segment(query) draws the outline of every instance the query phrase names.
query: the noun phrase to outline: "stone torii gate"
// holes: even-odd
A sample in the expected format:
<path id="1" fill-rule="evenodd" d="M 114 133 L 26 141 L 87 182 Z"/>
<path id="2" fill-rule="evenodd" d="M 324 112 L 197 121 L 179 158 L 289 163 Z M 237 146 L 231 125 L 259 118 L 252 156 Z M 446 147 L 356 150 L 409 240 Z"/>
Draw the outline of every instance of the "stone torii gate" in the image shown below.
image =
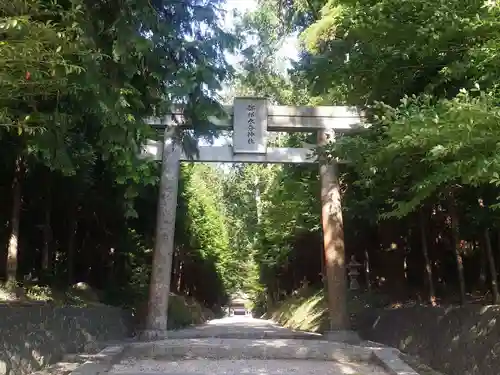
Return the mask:
<path id="1" fill-rule="evenodd" d="M 272 106 L 264 98 L 236 98 L 232 107 L 226 107 L 230 121 L 213 121 L 221 129 L 233 129 L 233 146 L 199 146 L 199 155 L 189 159 L 183 152 L 180 145 L 173 143 L 170 138 L 170 128 L 183 122 L 182 108 L 176 109 L 165 119 L 151 119 L 147 122 L 153 126 L 165 128 L 164 142 L 151 142 L 146 145 L 145 154 L 162 161 L 156 232 L 149 296 L 146 328 L 140 335 L 145 339 L 161 339 L 167 336 L 167 314 L 172 264 L 180 161 L 248 163 L 320 163 L 322 213 L 321 217 L 324 240 L 324 251 L 327 282 L 330 332 L 343 332 L 349 330 L 349 319 L 346 308 L 345 293 L 347 286 L 345 264 L 344 237 L 339 186 L 336 163 L 327 164 L 313 157 L 313 146 L 300 148 L 267 148 L 268 132 L 318 132 L 318 145 L 323 145 L 336 134 L 349 132 L 363 127 L 362 122 L 363 116 L 356 108 L 340 106 L 306 107 Z"/>

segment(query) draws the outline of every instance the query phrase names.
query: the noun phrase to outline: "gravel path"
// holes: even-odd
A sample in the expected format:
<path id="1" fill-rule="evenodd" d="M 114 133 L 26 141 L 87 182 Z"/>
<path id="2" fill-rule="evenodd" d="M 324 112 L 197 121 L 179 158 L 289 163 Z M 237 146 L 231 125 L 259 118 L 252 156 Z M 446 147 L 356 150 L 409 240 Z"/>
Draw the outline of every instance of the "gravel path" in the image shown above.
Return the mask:
<path id="1" fill-rule="evenodd" d="M 116 365 L 111 369 L 110 374 L 123 375 L 149 374 L 180 375 L 285 375 L 291 374 L 304 375 L 388 375 L 379 368 L 368 364 L 352 363 L 342 363 L 326 361 L 297 360 L 187 360 L 171 362 L 167 361 L 143 360 L 135 360 L 128 359 Z"/>
<path id="2" fill-rule="evenodd" d="M 221 319 L 216 319 L 202 325 L 194 327 L 171 332 L 168 337 L 172 339 L 179 338 L 195 338 L 208 337 L 231 338 L 270 338 L 274 339 L 283 338 L 318 339 L 322 337 L 318 333 L 294 331 L 280 326 L 271 321 L 262 319 L 257 319 L 246 316 L 234 316 Z"/>
<path id="3" fill-rule="evenodd" d="M 231 317 L 212 321 L 205 325 L 175 332 L 169 333 L 169 339 L 155 343 L 152 347 L 157 356 L 144 354 L 138 357 L 126 357 L 110 369 L 109 375 L 267 375 L 388 375 L 380 367 L 364 362 L 358 362 L 346 359 L 340 354 L 341 361 L 329 361 L 298 359 L 276 359 L 253 357 L 244 357 L 250 353 L 249 348 L 276 347 L 281 347 L 286 352 L 302 349 L 318 350 L 324 347 L 328 343 L 319 341 L 318 335 L 292 331 L 279 326 L 269 321 L 244 317 Z M 194 359 L 187 354 L 194 351 L 194 346 L 198 347 L 198 351 L 209 353 L 202 348 L 219 349 L 229 345 L 231 355 L 214 359 L 207 359 L 211 356 L 205 356 Z M 185 348 L 186 356 L 179 359 L 166 358 L 158 355 L 164 346 L 178 348 Z M 346 350 L 338 347 L 339 352 Z"/>

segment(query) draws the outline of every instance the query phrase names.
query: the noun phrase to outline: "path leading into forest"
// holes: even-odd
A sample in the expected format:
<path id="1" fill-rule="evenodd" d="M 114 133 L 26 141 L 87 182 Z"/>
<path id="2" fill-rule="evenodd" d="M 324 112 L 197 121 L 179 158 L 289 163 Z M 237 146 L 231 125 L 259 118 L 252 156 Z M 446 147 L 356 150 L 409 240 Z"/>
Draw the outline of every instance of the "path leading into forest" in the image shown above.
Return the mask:
<path id="1" fill-rule="evenodd" d="M 390 356 L 389 361 L 397 361 L 397 357 L 391 349 L 376 347 L 369 343 L 362 343 L 356 345 L 327 341 L 317 334 L 291 331 L 266 320 L 255 319 L 250 317 L 232 317 L 212 321 L 205 325 L 173 332 L 169 335 L 169 339 L 151 342 L 137 342 L 129 344 L 121 349 L 119 345 L 105 349 L 114 357 L 106 370 L 111 375 L 272 375 L 296 374 L 301 375 L 404 375 L 416 375 L 408 366 L 388 372 L 387 367 L 382 367 L 380 358 L 374 357 L 374 351 L 379 351 L 379 357 Z M 90 372 L 79 372 L 86 374 Z"/>

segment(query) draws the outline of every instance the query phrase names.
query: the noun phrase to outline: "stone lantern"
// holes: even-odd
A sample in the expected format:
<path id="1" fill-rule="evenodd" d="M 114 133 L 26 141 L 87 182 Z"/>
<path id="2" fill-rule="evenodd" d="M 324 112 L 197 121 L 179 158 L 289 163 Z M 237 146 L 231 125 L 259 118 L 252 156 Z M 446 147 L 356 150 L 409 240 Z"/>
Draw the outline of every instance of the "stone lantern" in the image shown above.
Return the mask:
<path id="1" fill-rule="evenodd" d="M 352 255 L 350 259 L 350 261 L 347 265 L 349 281 L 349 289 L 352 290 L 358 290 L 360 287 L 359 283 L 357 279 L 358 275 L 360 274 L 359 269 L 363 265 L 361 263 L 357 262 L 354 255 Z"/>

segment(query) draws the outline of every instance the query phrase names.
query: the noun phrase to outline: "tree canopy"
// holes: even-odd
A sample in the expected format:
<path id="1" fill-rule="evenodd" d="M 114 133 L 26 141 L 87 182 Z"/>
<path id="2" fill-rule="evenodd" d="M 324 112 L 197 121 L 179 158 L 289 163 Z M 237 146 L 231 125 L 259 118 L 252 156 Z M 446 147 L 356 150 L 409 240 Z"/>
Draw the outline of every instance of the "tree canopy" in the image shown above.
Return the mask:
<path id="1" fill-rule="evenodd" d="M 492 248 L 498 244 L 498 238 L 490 238 L 490 231 L 497 231 L 498 155 L 498 68 L 494 62 L 498 56 L 499 8 L 496 2 L 470 1 L 394 1 L 390 0 L 350 1 L 288 1 L 262 0 L 257 10 L 242 20 L 243 28 L 255 38 L 251 63 L 244 66 L 237 80 L 261 95 L 269 96 L 280 105 L 355 105 L 366 111 L 370 130 L 340 138 L 326 146 L 327 155 L 351 161 L 341 171 L 347 251 L 365 264 L 365 283 L 408 296 L 414 294 L 409 291 L 427 284 L 433 302 L 437 288 L 443 299 L 457 287 L 462 301 L 483 279 L 488 278 L 497 302 L 495 259 Z M 269 289 L 282 289 L 286 294 L 296 288 L 306 272 L 302 264 L 286 267 L 302 252 L 320 253 L 320 241 L 309 250 L 296 243 L 302 237 L 318 233 L 319 210 L 314 201 L 317 176 L 314 170 L 305 175 L 304 167 L 282 167 L 288 173 L 276 179 L 275 200 L 267 196 L 270 209 L 262 219 L 261 229 L 265 234 L 277 222 L 275 237 L 260 245 L 266 262 L 283 266 L 283 273 L 270 273 L 264 282 Z M 279 75 L 272 59 L 284 37 L 297 32 L 301 43 L 299 59 L 285 75 Z M 316 274 L 322 272 L 319 263 L 314 266 Z M 318 278 L 306 276 L 309 282 L 318 282 Z M 485 268 L 487 263 L 493 263 L 493 268 Z M 282 27 L 270 28 L 271 23 Z"/>
<path id="2" fill-rule="evenodd" d="M 82 280 L 101 290 L 107 302 L 129 305 L 144 300 L 149 278 L 158 191 L 159 165 L 138 155 L 147 139 L 162 137 L 147 124 L 146 118 L 168 114 L 172 104 L 183 104 L 190 131 L 177 126 L 173 137 L 191 153 L 198 140 L 212 140 L 216 132 L 209 119 L 222 114 L 221 103 L 235 95 L 262 96 L 279 105 L 356 105 L 366 111 L 369 130 L 339 137 L 322 149 L 331 160 L 337 157 L 351 161 L 340 168 L 346 251 L 364 264 L 360 281 L 366 290 L 398 300 L 467 301 L 471 294 L 491 290 L 494 302 L 498 302 L 497 269 L 500 245 L 498 132 L 500 17 L 499 2 L 478 1 L 352 0 L 259 0 L 257 9 L 240 16 L 233 34 L 220 27 L 224 12 L 222 2 L 147 0 L 107 1 L 13 0 L 0 6 L 0 167 L 1 215 L 0 240 L 6 245 L 0 272 L 10 282 L 51 284 L 62 288 Z M 211 165 L 186 163 L 181 170 L 171 291 L 192 296 L 210 307 L 225 303 L 228 295 L 239 290 L 251 290 L 258 305 L 266 308 L 305 285 L 323 287 L 323 262 L 317 165 Z M 271 144 L 293 147 L 315 142 L 316 134 L 273 134 Z M 279 52 L 292 35 L 298 35 L 300 54 L 288 70 Z M 242 62 L 234 68 L 225 60 L 226 52 L 239 52 Z"/>
<path id="3" fill-rule="evenodd" d="M 0 6 L 1 54 L 0 136 L 3 177 L 1 184 L 2 196 L 11 198 L 3 201 L 2 242 L 8 245 L 2 273 L 10 283 L 28 278 L 64 285 L 84 280 L 101 290 L 111 280 L 109 290 L 121 289 L 150 265 L 150 248 L 154 232 L 154 214 L 159 170 L 155 163 L 139 156 L 146 139 L 158 137 L 146 121 L 151 116 L 162 117 L 169 113 L 172 104 L 184 103 L 186 119 L 192 124 L 192 131 L 179 130 L 173 135 L 187 147 L 201 137 L 211 139 L 214 134 L 209 118 L 222 112 L 217 91 L 233 72 L 223 56 L 237 45 L 239 39 L 220 28 L 221 3 L 214 1 L 204 4 L 194 1 L 76 1 L 14 0 Z M 221 219 L 217 211 L 206 219 L 216 223 L 204 227 L 196 212 L 198 206 L 191 202 L 183 221 L 195 220 L 191 235 L 193 251 L 208 251 L 210 256 L 218 256 L 219 247 L 227 247 L 227 237 L 212 245 L 201 240 L 207 233 L 196 234 L 196 230 L 212 231 Z M 215 293 L 223 293 L 231 284 L 227 277 Z M 111 269 L 108 280 L 104 275 L 106 269 Z"/>

